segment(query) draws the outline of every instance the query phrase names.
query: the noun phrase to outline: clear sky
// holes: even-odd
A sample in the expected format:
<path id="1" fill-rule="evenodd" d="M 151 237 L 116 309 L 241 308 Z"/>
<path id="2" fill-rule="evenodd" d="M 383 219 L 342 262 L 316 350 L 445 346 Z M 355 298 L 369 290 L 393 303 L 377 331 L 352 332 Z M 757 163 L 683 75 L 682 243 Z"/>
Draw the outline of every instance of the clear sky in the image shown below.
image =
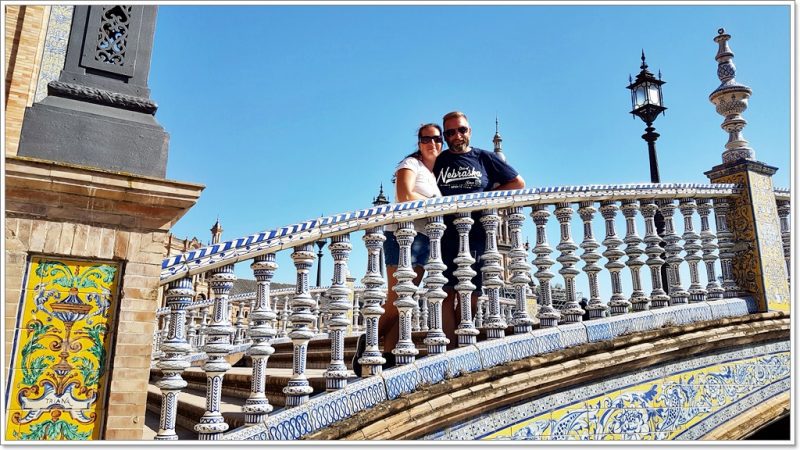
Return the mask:
<path id="1" fill-rule="evenodd" d="M 149 83 L 159 108 L 156 117 L 170 135 L 168 178 L 205 184 L 206 188 L 198 202 L 173 229 L 174 234 L 208 241 L 210 227 L 219 215 L 226 240 L 306 220 L 368 207 L 382 183 L 393 200 L 392 172 L 397 162 L 416 147 L 415 129 L 423 122 L 440 122 L 444 113 L 458 109 L 470 116 L 474 146 L 491 149 L 497 115 L 507 160 L 524 176 L 528 187 L 647 182 L 649 173 L 643 122 L 631 115 L 628 75 L 637 75 L 643 48 L 651 71 L 663 73 L 666 114 L 655 122 L 660 170 L 662 182 L 709 182 L 703 173 L 719 163 L 727 136 L 708 96 L 720 83 L 716 75 L 717 29 L 723 26 L 730 35 L 738 81 L 753 88 L 744 133 L 759 160 L 779 168 L 774 180 L 776 187 L 789 187 L 791 139 L 791 9 L 787 3 L 776 5 L 522 5 L 335 5 L 160 6 Z M 360 280 L 366 268 L 361 233 L 355 233 L 352 272 Z M 293 282 L 294 272 L 286 251 L 275 281 Z M 332 260 L 326 253 L 323 284 L 330 284 Z M 523 229 L 532 242 L 536 239 L 530 218 Z M 253 278 L 246 265 L 236 270 L 240 276 Z M 549 232 L 550 245 L 555 248 L 559 235 Z"/>

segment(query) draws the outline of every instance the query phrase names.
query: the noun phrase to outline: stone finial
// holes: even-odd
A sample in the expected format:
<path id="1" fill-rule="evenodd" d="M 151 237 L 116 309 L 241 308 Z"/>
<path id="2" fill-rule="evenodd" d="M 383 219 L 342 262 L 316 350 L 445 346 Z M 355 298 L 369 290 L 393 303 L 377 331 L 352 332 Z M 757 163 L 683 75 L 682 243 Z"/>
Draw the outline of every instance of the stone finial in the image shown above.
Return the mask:
<path id="1" fill-rule="evenodd" d="M 499 120 L 496 116 L 496 132 L 493 139 L 494 147 L 494 151 L 497 155 L 502 161 L 507 161 L 502 149 L 502 139 L 499 132 Z"/>
<path id="2" fill-rule="evenodd" d="M 384 194 L 382 183 L 380 185 L 380 191 L 377 197 L 373 198 L 373 203 L 372 201 L 373 206 L 378 206 L 383 205 L 391 203 L 390 202 L 386 196 Z"/>
<path id="3" fill-rule="evenodd" d="M 748 122 L 740 115 L 748 108 L 748 100 L 753 92 L 750 88 L 735 81 L 736 69 L 732 59 L 734 55 L 728 44 L 731 37 L 724 29 L 720 28 L 714 40 L 720 47 L 715 58 L 718 63 L 717 75 L 722 83 L 710 94 L 709 99 L 716 107 L 717 113 L 725 117 L 721 127 L 730 135 L 722 156 L 725 163 L 742 159 L 755 160 L 755 151 L 748 146 L 749 142 L 744 138 L 742 131 Z"/>

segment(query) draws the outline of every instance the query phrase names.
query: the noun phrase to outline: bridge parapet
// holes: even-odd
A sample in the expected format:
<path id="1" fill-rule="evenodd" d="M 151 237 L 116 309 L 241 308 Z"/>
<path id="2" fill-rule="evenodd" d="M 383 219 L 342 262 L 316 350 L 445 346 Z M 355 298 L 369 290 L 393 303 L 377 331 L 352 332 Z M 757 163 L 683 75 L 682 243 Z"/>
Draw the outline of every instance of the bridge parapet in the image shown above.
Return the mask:
<path id="1" fill-rule="evenodd" d="M 167 259 L 162 263 L 162 284 L 272 254 L 291 249 L 298 276 L 294 294 L 281 313 L 284 326 L 294 346 L 293 375 L 284 391 L 290 397 L 287 408 L 267 417 L 264 422 L 229 432 L 205 435 L 217 439 L 299 439 L 385 401 L 391 401 L 427 386 L 474 372 L 504 371 L 509 362 L 592 343 L 608 343 L 630 334 L 632 340 L 662 327 L 672 329 L 774 310 L 789 313 L 788 273 L 790 256 L 789 191 L 773 189 L 771 177 L 778 169 L 754 160 L 755 153 L 741 133 L 746 123 L 742 115 L 752 90 L 735 82 L 728 35 L 720 28 L 717 38 L 720 86 L 708 98 L 725 118 L 721 126 L 729 136 L 720 164 L 705 173 L 714 184 L 633 184 L 572 186 L 478 193 L 385 205 L 302 222 L 229 241 Z M 305 377 L 306 351 L 324 307 L 310 293 L 307 273 L 313 259 L 312 242 L 322 239 L 347 243 L 347 249 L 338 248 L 337 271 L 345 271 L 351 232 L 363 231 L 368 257 L 363 293 L 367 351 L 361 359 L 366 379 L 349 384 L 341 375 L 342 312 L 350 309 L 342 300 L 352 291 L 337 276 L 328 292 L 333 304 L 331 363 L 326 375 L 329 393 L 309 399 L 310 387 Z M 394 350 L 399 366 L 383 372 L 376 334 L 387 282 L 378 268 L 384 225 L 397 224 L 400 262 L 396 273 L 401 344 Z M 460 236 L 459 253 L 455 260 L 462 319 L 457 329 L 459 349 L 445 352 L 439 320 L 442 314 L 438 235 L 445 215 L 455 215 L 454 224 Z M 417 359 L 410 338 L 413 302 L 409 257 L 414 220 L 427 219 L 432 238 L 422 300 L 428 319 L 428 357 Z M 500 289 L 504 288 L 496 242 L 500 217 L 508 218 L 513 244 L 511 285 L 515 288 L 514 312 L 509 318 L 516 334 L 505 337 L 506 317 L 501 315 Z M 475 288 L 470 281 L 474 273 L 466 235 L 472 226 L 484 226 L 487 238 L 482 273 L 487 317 L 474 316 L 467 301 Z M 536 228 L 535 277 L 520 252 L 519 220 L 522 210 L 529 206 Z M 556 261 L 545 230 L 553 209 L 561 230 Z M 575 286 L 580 258 L 590 296 L 584 310 L 577 301 Z M 171 304 L 168 329 L 183 332 L 184 303 Z M 566 287 L 566 303 L 559 310 L 552 303 L 553 279 L 560 275 Z M 260 279 L 256 299 L 262 314 L 270 308 L 270 281 Z M 527 311 L 525 284 L 534 277 L 538 282 L 537 311 Z M 230 311 L 214 311 L 211 329 L 228 329 Z M 209 390 L 206 416 L 218 415 L 220 389 Z M 170 390 L 163 395 L 177 395 L 181 369 L 172 363 Z M 175 415 L 165 397 L 160 435 L 173 435 L 163 418 Z M 596 239 L 593 220 L 598 210 L 603 221 L 604 239 Z M 215 333 L 210 349 L 233 348 Z M 625 221 L 625 236 L 618 236 L 616 221 L 620 208 Z M 170 335 L 170 349 L 183 348 L 180 333 Z M 261 369 L 253 373 L 254 396 L 265 375 Z M 576 211 L 582 222 L 582 234 L 570 232 Z M 488 341 L 475 342 L 482 324 Z M 574 370 L 578 361 L 569 361 L 561 369 Z M 611 297 L 605 299 L 601 285 L 610 286 Z M 648 266 L 650 286 L 641 272 L 644 265 Z M 538 328 L 530 330 L 531 316 L 539 320 Z M 550 268 L 557 262 L 562 264 L 557 276 Z M 644 224 L 644 237 L 637 230 L 637 222 Z M 257 321 L 264 331 L 271 321 Z M 573 234 L 582 238 L 579 245 L 572 241 Z M 673 218 L 677 208 L 683 221 Z M 686 436 L 702 437 L 700 430 Z M 713 210 L 715 230 L 709 221 Z"/>
<path id="2" fill-rule="evenodd" d="M 380 380 L 358 385 L 379 396 L 362 402 L 365 407 L 415 391 L 421 386 L 502 364 L 511 360 L 581 344 L 609 340 L 624 334 L 758 312 L 758 303 L 738 286 L 733 269 L 737 243 L 727 224 L 730 205 L 743 188 L 736 184 L 646 184 L 642 185 L 586 186 L 491 192 L 388 205 L 309 221 L 219 244 L 165 260 L 161 280 L 176 280 L 180 274 L 190 275 L 284 250 L 301 248 L 318 239 L 347 237 L 352 231 L 365 230 L 369 236 L 382 236 L 384 224 L 406 224 L 421 218 L 441 225 L 441 215 L 479 211 L 491 217 L 501 207 L 505 216 L 516 216 L 527 205 L 537 225 L 536 272 L 539 308 L 528 312 L 528 303 L 517 297 L 526 290 L 510 289 L 511 297 L 501 301 L 499 295 L 486 295 L 486 316 L 504 306 L 512 326 L 534 316 L 540 326 L 531 332 L 522 331 L 504 339 L 502 334 L 484 343 L 460 342 L 462 348 L 415 361 L 413 355 L 408 363 L 382 377 L 379 364 L 366 375 Z M 296 384 L 303 385 L 307 340 L 326 337 L 325 303 L 333 287 L 311 289 L 302 275 L 298 267 L 298 283 L 294 290 L 270 292 L 269 281 L 261 281 L 258 292 L 228 299 L 242 310 L 257 300 L 273 313 L 270 325 L 275 330 L 273 342 L 290 339 L 296 347 L 294 361 Z M 554 264 L 544 228 L 552 208 L 563 231 L 557 248 L 567 299 L 560 311 L 552 307 L 551 279 L 557 276 L 547 269 Z M 584 310 L 577 306 L 574 278 L 580 273 L 572 268 L 578 258 L 571 256 L 578 246 L 570 243 L 573 234 L 582 238 L 580 244 L 590 295 L 587 307 L 590 321 L 583 321 Z M 343 395 L 355 395 L 345 379 L 338 378 L 325 400 L 298 395 L 295 408 L 305 405 L 326 405 Z M 377 260 L 370 260 L 364 287 L 356 289 L 365 298 L 384 291 L 385 280 L 377 269 Z M 431 318 L 441 314 L 441 303 L 428 298 L 427 282 L 417 293 Z M 601 211 L 606 237 L 600 242 L 594 239 L 593 211 Z M 364 332 L 377 336 L 377 316 L 364 313 Z M 626 225 L 624 239 L 616 236 L 615 219 L 621 207 Z M 570 233 L 572 215 L 567 210 L 582 216 L 582 233 Z M 279 417 L 297 417 L 290 408 L 267 417 L 265 424 L 280 421 Z M 658 232 L 654 219 L 657 212 L 667 217 L 663 238 Z M 343 346 L 343 332 L 331 338 L 332 355 Z M 601 299 L 601 284 L 610 282 L 612 298 Z M 241 439 L 243 429 L 223 434 L 220 439 Z M 650 273 L 649 290 L 640 273 L 646 263 Z M 340 283 L 335 287 L 339 297 L 354 290 Z M 238 351 L 247 350 L 247 331 L 239 341 Z M 681 266 L 689 266 L 690 280 L 680 278 Z M 210 308 L 210 300 L 193 305 L 192 310 Z M 672 216 L 679 205 L 683 221 L 672 221 Z M 635 221 L 644 223 L 644 237 L 639 237 Z M 622 274 L 629 278 L 632 289 L 626 292 Z M 202 332 L 195 332 L 193 346 L 199 346 Z M 603 268 L 594 263 L 603 256 L 609 261 Z M 467 316 L 473 327 L 479 324 L 480 317 Z M 716 233 L 711 229 L 710 212 L 715 214 Z M 701 261 L 706 268 L 704 281 L 698 268 Z M 666 265 L 668 277 L 662 281 L 661 266 Z M 694 231 L 694 220 L 700 220 L 699 234 Z M 254 371 L 254 377 L 265 377 L 264 370 Z M 781 191 L 775 196 L 785 202 L 785 192 Z M 303 308 L 295 311 L 299 294 Z M 400 330 L 410 336 L 411 325 Z M 627 265 L 617 261 L 628 255 Z M 648 260 L 635 262 L 642 253 Z M 284 296 L 282 307 L 278 307 L 281 292 Z M 170 310 L 169 320 L 178 319 Z M 190 359 L 204 359 L 200 353 Z M 514 268 L 519 279 L 519 263 Z M 228 320 L 236 323 L 228 310 Z M 428 329 L 433 337 L 438 330 Z M 303 335 L 301 342 L 293 337 Z"/>

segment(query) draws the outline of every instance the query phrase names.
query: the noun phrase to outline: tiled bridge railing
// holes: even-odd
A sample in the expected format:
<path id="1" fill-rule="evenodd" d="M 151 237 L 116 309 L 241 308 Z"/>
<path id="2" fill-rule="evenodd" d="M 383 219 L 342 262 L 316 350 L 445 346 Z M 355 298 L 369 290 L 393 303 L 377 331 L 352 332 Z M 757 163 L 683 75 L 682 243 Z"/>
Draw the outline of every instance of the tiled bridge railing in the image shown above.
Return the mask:
<path id="1" fill-rule="evenodd" d="M 729 184 L 644 184 L 567 187 L 489 192 L 386 205 L 305 222 L 222 243 L 164 260 L 162 275 L 169 311 L 169 323 L 158 366 L 165 375 L 158 383 L 163 395 L 160 429 L 155 439 L 177 439 L 174 430 L 178 393 L 187 385 L 180 375 L 189 365 L 190 344 L 186 340 L 186 311 L 192 301 L 191 275 L 206 272 L 214 295 L 211 323 L 207 325 L 202 350 L 209 356 L 202 368 L 208 376 L 206 411 L 195 428 L 201 440 L 238 439 L 295 439 L 419 386 L 563 347 L 611 338 L 629 332 L 725 316 L 747 314 L 748 305 L 732 275 L 735 242 L 726 222 L 731 198 L 740 187 Z M 243 407 L 247 426 L 229 433 L 220 411 L 221 383 L 230 366 L 223 357 L 235 349 L 232 338 L 237 333 L 228 315 L 234 263 L 250 260 L 258 286 L 247 324 L 253 368 L 252 393 Z M 487 315 L 482 319 L 489 340 L 476 344 L 477 330 L 467 301 L 460 301 L 459 350 L 445 352 L 447 340 L 441 328 L 444 277 L 440 251 L 444 214 L 455 214 L 460 241 L 456 290 L 461 299 L 468 299 L 474 287 L 469 281 L 474 274 L 467 236 L 471 226 L 484 226 L 487 236 L 483 282 L 487 298 Z M 275 415 L 264 394 L 266 361 L 274 351 L 270 342 L 278 333 L 270 283 L 276 269 L 275 252 L 291 249 L 297 276 L 296 288 L 289 305 L 290 338 L 294 345 L 293 375 L 285 389 L 287 408 Z M 331 363 L 325 373 L 329 393 L 308 400 L 312 390 L 305 375 L 307 342 L 314 336 L 316 302 L 309 287 L 308 274 L 314 258 L 313 241 L 329 238 L 334 264 L 333 283 L 327 291 L 330 319 L 327 324 L 331 345 Z M 348 372 L 343 360 L 343 342 L 352 306 L 345 277 L 351 245 L 349 234 L 361 230 L 368 255 L 363 294 L 367 349 L 361 360 L 366 380 L 347 385 Z M 379 263 L 384 224 L 397 224 L 401 256 L 397 274 L 398 307 L 401 319 L 400 340 L 395 350 L 400 366 L 381 373 L 382 356 L 378 346 L 377 325 L 386 291 Z M 431 251 L 423 282 L 429 327 L 426 340 L 429 356 L 417 361 L 411 339 L 414 286 L 409 256 L 413 233 L 412 221 L 426 217 Z M 510 228 L 510 286 L 516 294 L 516 307 L 510 321 L 515 335 L 504 337 L 508 319 L 500 313 L 501 268 L 497 248 L 497 232 L 502 209 Z M 538 282 L 538 328 L 534 331 L 524 298 L 531 277 L 521 237 L 524 207 L 530 207 L 536 230 L 534 277 Z M 789 257 L 789 191 L 776 190 L 786 261 Z M 575 288 L 577 276 L 585 276 L 589 291 L 589 321 L 583 323 Z M 567 299 L 561 311 L 553 307 L 551 285 L 557 260 Z M 545 230 L 552 208 L 561 229 L 556 261 Z M 573 240 L 572 225 L 576 206 L 583 234 L 579 245 Z M 592 221 L 599 209 L 605 236 L 599 243 Z M 656 232 L 655 217 L 660 211 L 666 224 L 661 236 Z M 610 299 L 601 298 L 600 282 L 610 281 Z M 615 220 L 621 209 L 626 233 L 620 237 Z M 481 224 L 473 224 L 472 211 L 482 211 Z M 637 232 L 638 221 L 644 221 L 644 237 Z M 662 285 L 661 267 L 666 265 L 666 286 Z M 676 209 L 683 220 L 674 220 Z M 641 269 L 646 265 L 649 277 Z"/>
<path id="2" fill-rule="evenodd" d="M 193 301 L 185 310 L 185 321 L 186 339 L 191 348 L 188 355 L 190 362 L 205 360 L 208 356 L 202 351 L 210 322 L 209 313 L 214 303 L 211 299 Z M 229 296 L 229 319 L 236 329 L 232 342 L 235 347 L 231 352 L 245 351 L 252 345 L 253 341 L 249 334 L 250 321 L 248 317 L 257 298 L 257 292 L 252 292 Z M 290 301 L 296 291 L 292 288 L 285 288 L 270 291 L 270 308 L 276 314 L 270 325 L 275 331 L 275 336 L 270 340 L 272 344 L 291 341 L 287 334 L 291 328 L 291 309 Z M 328 307 L 331 299 L 327 294 L 331 286 L 310 288 L 310 293 L 315 300 L 315 312 L 318 320 L 311 326 L 316 335 L 311 339 L 328 337 L 330 321 L 332 315 Z M 413 297 L 415 303 L 411 311 L 411 332 L 429 331 L 428 302 L 424 300 L 426 291 L 423 287 L 419 287 Z M 152 363 L 154 368 L 162 356 L 161 345 L 167 338 L 169 330 L 170 307 L 162 307 L 157 312 L 157 325 L 153 338 Z M 347 335 L 359 335 L 364 333 L 365 327 L 361 313 L 361 298 L 365 288 L 361 286 L 354 286 L 352 315 L 347 331 Z M 501 313 L 510 323 L 516 308 L 516 300 L 506 292 L 500 298 Z M 488 298 L 483 294 L 479 299 L 476 316 L 472 321 L 477 328 L 483 328 L 483 316 L 487 315 Z M 532 292 L 528 290 L 527 299 L 536 298 Z M 237 305 L 237 310 L 232 309 L 233 304 Z"/>

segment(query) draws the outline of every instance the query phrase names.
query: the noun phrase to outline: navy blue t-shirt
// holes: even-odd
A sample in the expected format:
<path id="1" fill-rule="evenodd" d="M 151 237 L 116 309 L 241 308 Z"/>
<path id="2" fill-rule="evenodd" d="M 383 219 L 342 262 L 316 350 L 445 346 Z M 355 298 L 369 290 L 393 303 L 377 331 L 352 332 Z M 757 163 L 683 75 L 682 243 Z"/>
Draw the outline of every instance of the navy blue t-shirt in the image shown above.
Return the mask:
<path id="1" fill-rule="evenodd" d="M 504 184 L 517 176 L 518 172 L 505 162 L 500 159 L 495 153 L 473 147 L 469 152 L 461 154 L 452 153 L 448 150 L 441 153 L 436 159 L 433 171 L 440 190 L 443 196 L 482 192 L 486 191 L 496 184 Z"/>

